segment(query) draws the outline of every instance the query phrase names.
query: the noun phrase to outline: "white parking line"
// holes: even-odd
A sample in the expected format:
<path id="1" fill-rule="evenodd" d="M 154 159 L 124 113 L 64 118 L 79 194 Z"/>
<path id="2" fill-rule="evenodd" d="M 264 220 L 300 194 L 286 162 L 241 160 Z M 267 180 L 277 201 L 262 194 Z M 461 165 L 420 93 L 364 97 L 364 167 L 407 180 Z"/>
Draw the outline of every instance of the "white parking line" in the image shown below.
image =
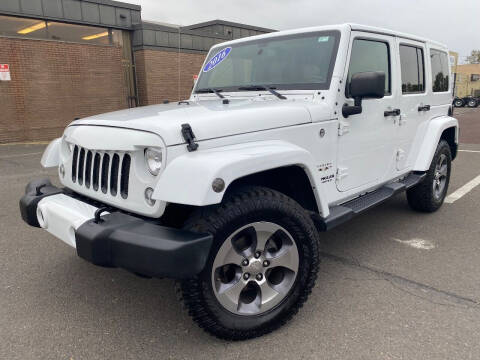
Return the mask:
<path id="1" fill-rule="evenodd" d="M 391 238 L 395 241 L 408 246 L 412 247 L 416 249 L 427 250 L 431 250 L 435 248 L 435 244 L 431 241 L 418 238 L 414 238 L 409 240 L 403 240 L 395 238 Z"/>
<path id="2" fill-rule="evenodd" d="M 463 152 L 476 153 L 480 153 L 480 151 L 476 150 L 458 150 L 459 152 Z"/>
<path id="3" fill-rule="evenodd" d="M 456 201 L 461 198 L 476 187 L 476 186 L 480 185 L 480 175 L 475 178 L 457 190 L 446 197 L 445 200 L 446 203 L 452 203 Z"/>

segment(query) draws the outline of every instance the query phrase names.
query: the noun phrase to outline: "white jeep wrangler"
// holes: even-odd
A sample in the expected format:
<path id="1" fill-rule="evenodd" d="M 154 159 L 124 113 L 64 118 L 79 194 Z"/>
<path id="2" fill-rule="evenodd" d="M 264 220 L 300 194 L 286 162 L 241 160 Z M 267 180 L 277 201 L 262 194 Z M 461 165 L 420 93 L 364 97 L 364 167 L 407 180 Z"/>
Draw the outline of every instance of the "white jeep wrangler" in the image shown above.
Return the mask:
<path id="1" fill-rule="evenodd" d="M 247 339 L 270 332 L 288 321 L 305 302 L 314 285 L 318 269 L 320 232 L 328 230 L 405 189 L 410 206 L 415 210 L 433 212 L 442 205 L 448 187 L 452 161 L 457 153 L 458 123 L 452 116 L 452 90 L 448 51 L 443 45 L 413 36 L 365 26 L 348 24 L 279 32 L 218 44 L 209 52 L 189 101 L 130 109 L 73 121 L 61 136 L 48 146 L 42 158 L 43 167 L 57 167 L 63 188 L 55 187 L 46 179 L 31 181 L 20 203 L 22 217 L 29 225 L 41 227 L 75 248 L 79 256 L 96 265 L 123 268 L 146 277 L 168 277 L 180 280 L 178 290 L 191 316 L 205 330 L 224 339 Z"/>

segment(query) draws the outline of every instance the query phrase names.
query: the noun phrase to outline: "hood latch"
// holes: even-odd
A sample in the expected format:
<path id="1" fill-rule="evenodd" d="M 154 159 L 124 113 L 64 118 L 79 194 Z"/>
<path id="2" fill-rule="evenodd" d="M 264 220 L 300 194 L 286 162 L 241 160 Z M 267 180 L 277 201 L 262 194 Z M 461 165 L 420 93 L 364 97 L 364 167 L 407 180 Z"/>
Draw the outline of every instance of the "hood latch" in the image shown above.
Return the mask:
<path id="1" fill-rule="evenodd" d="M 186 149 L 190 152 L 192 152 L 198 149 L 199 145 L 193 140 L 195 140 L 195 136 L 191 127 L 188 123 L 187 124 L 183 124 L 181 125 L 182 129 L 182 135 L 185 140 L 188 144 Z"/>

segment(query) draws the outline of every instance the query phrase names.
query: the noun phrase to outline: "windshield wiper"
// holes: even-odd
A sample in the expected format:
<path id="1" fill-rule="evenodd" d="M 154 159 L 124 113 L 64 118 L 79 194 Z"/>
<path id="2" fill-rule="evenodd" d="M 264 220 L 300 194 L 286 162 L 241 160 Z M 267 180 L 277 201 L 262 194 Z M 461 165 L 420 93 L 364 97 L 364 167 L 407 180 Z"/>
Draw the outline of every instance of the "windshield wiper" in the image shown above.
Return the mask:
<path id="1" fill-rule="evenodd" d="M 225 97 L 219 92 L 222 91 L 217 89 L 211 88 L 203 88 L 195 91 L 197 93 L 212 93 L 216 94 L 219 98 L 224 99 Z"/>
<path id="2" fill-rule="evenodd" d="M 266 90 L 270 92 L 270 93 L 274 95 L 278 98 L 283 100 L 287 99 L 285 96 L 277 92 L 274 87 L 271 87 L 259 85 L 253 85 L 251 86 L 239 87 L 238 90 L 251 91 L 259 91 Z"/>

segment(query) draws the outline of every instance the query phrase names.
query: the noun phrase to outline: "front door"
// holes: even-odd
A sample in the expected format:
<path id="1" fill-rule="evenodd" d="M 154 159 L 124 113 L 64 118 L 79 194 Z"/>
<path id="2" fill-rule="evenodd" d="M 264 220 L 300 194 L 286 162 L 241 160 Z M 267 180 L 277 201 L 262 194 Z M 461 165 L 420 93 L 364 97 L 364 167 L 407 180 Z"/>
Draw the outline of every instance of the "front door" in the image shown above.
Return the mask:
<path id="1" fill-rule="evenodd" d="M 395 54 L 396 46 L 394 37 L 358 32 L 353 32 L 350 45 L 350 58 L 346 78 L 346 103 L 353 105 L 353 99 L 349 99 L 348 92 L 349 82 L 353 74 L 361 72 L 381 71 L 386 73 L 385 94 L 384 99 L 364 99 L 362 103 L 362 113 L 344 118 L 340 115 L 337 164 L 337 189 L 343 192 L 355 189 L 360 190 L 376 184 L 393 174 L 395 167 L 394 163 L 396 144 L 396 128 L 397 116 L 385 116 L 385 111 L 391 111 L 397 108 L 397 100 L 398 94 L 396 87 L 398 80 L 396 69 L 397 63 Z"/>

